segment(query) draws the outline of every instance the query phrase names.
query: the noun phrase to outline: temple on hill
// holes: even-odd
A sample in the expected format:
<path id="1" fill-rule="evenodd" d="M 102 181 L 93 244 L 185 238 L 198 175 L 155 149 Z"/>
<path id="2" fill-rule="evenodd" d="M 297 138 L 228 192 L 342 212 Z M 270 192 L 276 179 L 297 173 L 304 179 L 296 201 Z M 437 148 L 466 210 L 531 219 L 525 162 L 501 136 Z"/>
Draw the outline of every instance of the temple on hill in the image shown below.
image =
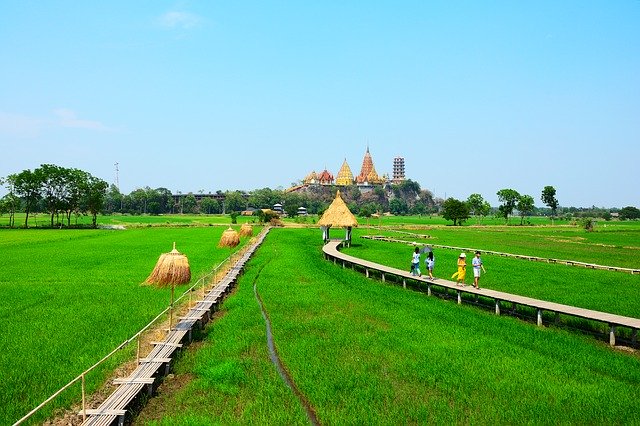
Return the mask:
<path id="1" fill-rule="evenodd" d="M 380 176 L 376 171 L 374 164 L 368 145 L 362 162 L 362 166 L 359 174 L 354 177 L 350 167 L 346 159 L 345 159 L 334 180 L 334 176 L 325 168 L 323 172 L 318 175 L 314 170 L 304 178 L 301 185 L 295 188 L 313 185 L 330 185 L 343 186 L 356 185 L 366 187 L 385 184 L 389 181 L 388 177 L 384 175 Z"/>

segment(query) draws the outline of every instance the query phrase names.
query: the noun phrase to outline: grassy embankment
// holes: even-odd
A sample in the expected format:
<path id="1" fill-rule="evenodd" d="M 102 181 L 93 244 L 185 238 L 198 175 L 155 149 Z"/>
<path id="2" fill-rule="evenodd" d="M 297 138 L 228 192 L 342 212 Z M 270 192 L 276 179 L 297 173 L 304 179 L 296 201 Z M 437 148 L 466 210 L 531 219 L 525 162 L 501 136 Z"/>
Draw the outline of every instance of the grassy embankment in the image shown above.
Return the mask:
<path id="1" fill-rule="evenodd" d="M 640 395 L 640 361 L 637 355 L 618 352 L 591 338 L 553 328 L 543 328 L 508 317 L 500 317 L 468 305 L 461 305 L 366 278 L 361 274 L 321 259 L 318 230 L 274 229 L 249 265 L 236 291 L 224 304 L 219 319 L 209 327 L 209 334 L 197 352 L 188 351 L 176 366 L 176 375 L 141 414 L 138 424 L 305 424 L 303 412 L 268 364 L 263 320 L 253 292 L 254 282 L 264 302 L 272 322 L 276 348 L 298 385 L 314 407 L 323 424 L 492 423 L 585 424 L 638 423 L 640 418 L 636 400 Z M 386 244 L 397 252 L 386 256 L 405 260 L 408 250 L 399 245 Z M 526 273 L 530 283 L 537 271 Z M 574 289 L 582 289 L 580 282 L 573 281 Z M 491 271 L 498 267 L 491 261 Z"/>

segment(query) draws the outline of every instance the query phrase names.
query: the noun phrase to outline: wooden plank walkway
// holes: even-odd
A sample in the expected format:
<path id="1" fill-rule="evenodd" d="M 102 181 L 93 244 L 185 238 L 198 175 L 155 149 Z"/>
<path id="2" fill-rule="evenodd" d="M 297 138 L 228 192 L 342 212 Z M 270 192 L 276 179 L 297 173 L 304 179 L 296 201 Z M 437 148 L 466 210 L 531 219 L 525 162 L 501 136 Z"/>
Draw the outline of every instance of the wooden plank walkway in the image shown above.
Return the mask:
<path id="1" fill-rule="evenodd" d="M 226 295 L 231 291 L 243 269 L 245 264 L 260 245 L 268 232 L 267 228 L 257 236 L 255 241 L 236 262 L 230 269 L 220 282 L 192 307 L 184 317 L 179 318 L 179 322 L 170 330 L 162 342 L 153 342 L 154 348 L 146 357 L 139 360 L 139 365 L 128 377 L 114 380 L 114 384 L 119 386 L 95 409 L 86 410 L 77 413 L 85 418 L 83 425 L 101 425 L 124 424 L 127 410 L 135 399 L 145 391 L 150 397 L 159 379 L 169 373 L 172 358 L 179 348 L 191 341 L 192 331 L 195 327 L 202 327 L 207 323 Z"/>
<path id="2" fill-rule="evenodd" d="M 537 315 L 537 325 L 542 326 L 542 313 L 546 311 L 556 313 L 556 318 L 560 314 L 601 322 L 607 324 L 609 328 L 609 344 L 615 346 L 616 337 L 615 333 L 618 327 L 625 327 L 631 329 L 632 345 L 637 346 L 637 333 L 640 328 L 640 319 L 551 302 L 483 288 L 477 290 L 472 286 L 459 286 L 455 282 L 442 279 L 428 280 L 427 278 L 414 276 L 409 272 L 362 259 L 342 253 L 338 249 L 342 244 L 342 240 L 332 240 L 323 246 L 323 252 L 326 259 L 331 260 L 335 263 L 341 262 L 343 267 L 356 265 L 364 270 L 365 276 L 370 277 L 371 271 L 374 271 L 381 276 L 382 281 L 386 281 L 388 275 L 396 277 L 401 280 L 405 289 L 407 280 L 424 283 L 427 287 L 427 294 L 431 295 L 431 287 L 435 285 L 448 290 L 456 290 L 458 303 L 462 303 L 462 294 L 471 294 L 494 300 L 496 314 L 500 314 L 501 301 L 517 305 L 527 306 L 536 309 Z"/>

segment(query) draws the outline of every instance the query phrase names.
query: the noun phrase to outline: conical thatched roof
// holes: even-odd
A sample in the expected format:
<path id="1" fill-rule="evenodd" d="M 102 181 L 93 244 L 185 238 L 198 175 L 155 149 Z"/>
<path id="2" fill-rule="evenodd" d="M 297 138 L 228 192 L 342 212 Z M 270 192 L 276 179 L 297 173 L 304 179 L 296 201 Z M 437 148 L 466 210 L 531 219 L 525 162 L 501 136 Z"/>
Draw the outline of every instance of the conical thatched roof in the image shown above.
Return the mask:
<path id="1" fill-rule="evenodd" d="M 246 223 L 243 223 L 240 229 L 239 234 L 241 237 L 246 236 L 252 236 L 253 234 L 252 226 L 250 224 L 245 222 Z"/>
<path id="2" fill-rule="evenodd" d="M 228 247 L 232 248 L 237 246 L 240 241 L 238 232 L 233 229 L 234 228 L 229 227 L 228 229 L 224 231 L 221 237 L 218 247 Z"/>
<path id="3" fill-rule="evenodd" d="M 191 275 L 190 268 L 187 257 L 176 250 L 174 242 L 172 252 L 162 254 L 157 262 L 155 267 L 149 277 L 145 280 L 145 284 L 151 284 L 161 288 L 176 284 L 181 284 L 191 281 Z"/>
<path id="4" fill-rule="evenodd" d="M 335 198 L 331 204 L 324 213 L 317 224 L 320 226 L 347 227 L 357 227 L 358 223 L 354 215 L 350 211 L 348 207 L 341 197 L 340 195 L 340 191 L 338 190 Z"/>

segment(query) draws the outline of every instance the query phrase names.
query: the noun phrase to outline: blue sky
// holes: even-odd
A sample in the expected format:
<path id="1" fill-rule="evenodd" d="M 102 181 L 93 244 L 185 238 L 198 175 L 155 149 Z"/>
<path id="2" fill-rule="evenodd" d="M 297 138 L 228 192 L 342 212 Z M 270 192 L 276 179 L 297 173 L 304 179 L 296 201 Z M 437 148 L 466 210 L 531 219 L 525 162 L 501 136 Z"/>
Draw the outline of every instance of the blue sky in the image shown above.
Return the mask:
<path id="1" fill-rule="evenodd" d="M 357 174 L 368 145 L 378 173 L 391 173 L 393 157 L 404 156 L 407 176 L 438 196 L 464 199 L 476 192 L 497 206 L 496 192 L 507 187 L 532 196 L 538 206 L 543 186 L 554 186 L 561 206 L 640 207 L 640 24 L 640 1 L 288 1 L 113 1 L 105 2 L 0 0 L 0 177 L 45 163 L 80 168 L 113 184 L 117 162 L 122 193 L 146 186 L 185 192 L 288 187 L 311 172 L 326 169 L 336 174 L 345 158 Z"/>

